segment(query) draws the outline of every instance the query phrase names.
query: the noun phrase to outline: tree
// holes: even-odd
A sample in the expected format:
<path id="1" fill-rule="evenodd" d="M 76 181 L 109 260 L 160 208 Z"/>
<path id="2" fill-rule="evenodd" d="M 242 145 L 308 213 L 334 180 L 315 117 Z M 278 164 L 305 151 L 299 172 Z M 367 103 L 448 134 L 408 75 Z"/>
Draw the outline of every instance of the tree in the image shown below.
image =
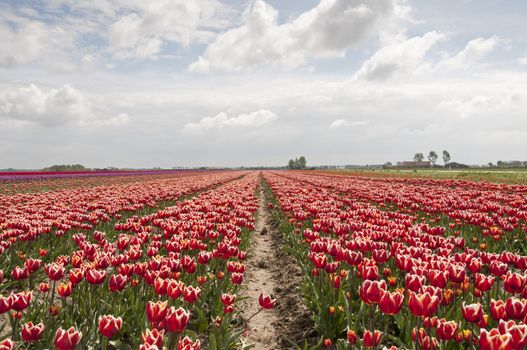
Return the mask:
<path id="1" fill-rule="evenodd" d="M 432 164 L 434 167 L 438 158 L 438 156 L 436 152 L 432 150 L 432 151 L 429 152 L 428 158 Z"/>
<path id="2" fill-rule="evenodd" d="M 298 159 L 298 163 L 299 169 L 305 169 L 307 165 L 306 157 L 302 156 Z"/>
<path id="3" fill-rule="evenodd" d="M 414 161 L 418 162 L 422 162 L 424 159 L 424 155 L 421 153 L 416 153 L 414 156 Z"/>
<path id="4" fill-rule="evenodd" d="M 445 167 L 446 166 L 450 163 L 451 157 L 448 151 L 447 150 L 443 150 L 443 154 L 442 156 Z"/>
<path id="5" fill-rule="evenodd" d="M 294 169 L 306 169 L 307 165 L 306 157 L 302 156 L 300 158 L 290 159 L 288 163 L 288 165 L 289 169 L 293 170 Z"/>

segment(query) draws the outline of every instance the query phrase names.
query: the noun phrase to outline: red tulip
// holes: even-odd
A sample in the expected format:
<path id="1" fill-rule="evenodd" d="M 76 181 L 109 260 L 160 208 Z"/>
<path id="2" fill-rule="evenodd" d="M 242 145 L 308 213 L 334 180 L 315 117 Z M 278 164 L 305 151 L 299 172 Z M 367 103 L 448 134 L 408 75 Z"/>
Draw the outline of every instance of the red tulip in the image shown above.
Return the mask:
<path id="1" fill-rule="evenodd" d="M 167 294 L 168 280 L 158 277 L 154 280 L 154 290 L 157 295 L 165 295 Z"/>
<path id="2" fill-rule="evenodd" d="M 84 274 L 83 270 L 76 268 L 75 268 L 69 271 L 69 279 L 72 284 L 75 285 L 79 284 L 83 279 L 84 278 Z"/>
<path id="3" fill-rule="evenodd" d="M 162 348 L 163 344 L 163 340 L 164 332 L 163 330 L 159 331 L 156 329 L 151 330 L 147 329 L 142 334 L 142 341 L 143 345 L 157 346 L 160 350 Z M 150 348 L 146 348 L 144 349 L 148 349 Z"/>
<path id="4" fill-rule="evenodd" d="M 523 324 L 517 324 L 512 320 L 507 322 L 503 321 L 500 321 L 498 327 L 500 334 L 509 334 L 511 337 L 511 344 L 514 349 L 525 349 L 527 345 L 527 325 Z"/>
<path id="5" fill-rule="evenodd" d="M 359 293 L 360 297 L 366 304 L 370 305 L 378 303 L 382 295 L 383 295 L 387 288 L 386 282 L 383 280 L 379 281 L 375 281 L 365 280 L 359 289 Z"/>
<path id="6" fill-rule="evenodd" d="M 155 302 L 149 301 L 146 307 L 146 313 L 148 318 L 151 323 L 155 323 L 164 321 L 166 317 L 167 311 L 168 301 L 159 301 Z"/>
<path id="7" fill-rule="evenodd" d="M 225 293 L 227 294 L 222 294 L 221 299 L 222 304 L 226 306 L 230 306 L 231 305 L 235 302 L 236 298 L 236 295 L 231 295 L 233 294 Z"/>
<path id="8" fill-rule="evenodd" d="M 380 343 L 383 332 L 377 330 L 376 329 L 372 335 L 372 332 L 368 330 L 364 332 L 363 337 L 364 346 L 367 347 L 377 346 Z"/>
<path id="9" fill-rule="evenodd" d="M 176 299 L 180 298 L 183 293 L 185 286 L 182 281 L 172 280 L 174 279 L 170 280 L 169 281 L 167 287 L 167 295 L 171 298 Z"/>
<path id="10" fill-rule="evenodd" d="M 423 276 L 412 274 L 407 274 L 405 277 L 405 284 L 406 288 L 414 292 L 419 292 L 422 287 L 426 281 L 426 280 L 425 276 Z"/>
<path id="11" fill-rule="evenodd" d="M 242 283 L 244 279 L 244 274 L 235 272 L 231 274 L 231 281 L 235 284 L 240 284 Z"/>
<path id="12" fill-rule="evenodd" d="M 353 344 L 351 345 L 355 344 L 358 338 L 357 333 L 353 330 L 349 329 L 351 330 L 348 330 L 346 335 L 348 343 Z"/>
<path id="13" fill-rule="evenodd" d="M 404 300 L 404 296 L 402 293 L 385 291 L 382 295 L 378 303 L 380 310 L 384 313 L 390 315 L 394 315 L 398 313 L 401 309 L 403 305 Z"/>
<path id="14" fill-rule="evenodd" d="M 408 303 L 409 308 L 411 312 L 415 315 L 419 317 L 431 317 L 435 313 L 440 302 L 440 298 L 436 295 L 432 296 L 431 294 L 427 292 L 419 294 L 413 293 L 415 292 L 410 292 Z"/>
<path id="15" fill-rule="evenodd" d="M 106 278 L 107 274 L 105 271 L 98 270 L 94 269 L 90 269 L 86 274 L 86 280 L 91 284 L 98 285 L 103 283 Z"/>
<path id="16" fill-rule="evenodd" d="M 370 265 L 364 264 L 360 269 L 361 275 L 363 279 L 368 280 L 375 280 L 379 277 L 379 273 L 378 268 L 376 265 Z"/>
<path id="17" fill-rule="evenodd" d="M 195 341 L 191 341 L 193 340 L 187 336 L 183 338 L 178 340 L 178 350 L 200 350 L 201 346 L 199 339 Z"/>
<path id="18" fill-rule="evenodd" d="M 483 274 L 477 273 L 475 276 L 475 287 L 483 292 L 490 290 L 494 284 L 495 278 L 491 276 L 487 276 Z"/>
<path id="19" fill-rule="evenodd" d="M 1 341 L 0 342 L 0 350 L 13 350 L 15 347 L 15 342 L 8 338 L 9 339 L 5 339 Z"/>
<path id="20" fill-rule="evenodd" d="M 198 287 L 194 288 L 193 286 L 186 286 L 184 290 L 183 299 L 188 303 L 194 303 L 200 297 L 201 293 L 201 289 Z"/>
<path id="21" fill-rule="evenodd" d="M 45 270 L 50 280 L 57 281 L 63 278 L 65 273 L 65 271 L 64 267 L 54 262 L 52 262 L 52 263 L 45 266 Z"/>
<path id="22" fill-rule="evenodd" d="M 54 338 L 54 343 L 58 350 L 74 350 L 80 341 L 82 337 L 82 332 L 76 331 L 74 327 L 72 327 L 67 330 L 65 330 L 59 327 L 56 332 Z"/>
<path id="23" fill-rule="evenodd" d="M 189 321 L 190 317 L 190 312 L 180 307 L 176 310 L 172 305 L 168 310 L 166 318 L 166 330 L 169 332 L 182 333 L 185 329 Z"/>
<path id="24" fill-rule="evenodd" d="M 0 314 L 6 313 L 7 312 L 11 309 L 12 301 L 12 294 L 6 297 L 0 296 Z"/>
<path id="25" fill-rule="evenodd" d="M 12 295 L 12 302 L 11 309 L 18 311 L 22 311 L 28 307 L 31 301 L 32 297 L 32 292 L 21 292 L 13 294 Z"/>
<path id="26" fill-rule="evenodd" d="M 106 315 L 104 316 L 100 316 L 98 320 L 98 325 L 99 331 L 103 336 L 107 338 L 111 338 L 121 330 L 122 324 L 122 320 L 120 316 L 116 318 L 111 315 Z"/>
<path id="27" fill-rule="evenodd" d="M 458 328 L 458 324 L 454 321 L 446 321 L 445 319 L 441 319 L 438 323 L 436 330 L 437 337 L 442 340 L 450 340 L 454 338 L 457 330 Z"/>
<path id="28" fill-rule="evenodd" d="M 505 304 L 505 309 L 508 319 L 522 320 L 524 319 L 527 313 L 527 302 L 521 300 L 514 297 L 509 297 L 511 298 L 508 298 Z"/>
<path id="29" fill-rule="evenodd" d="M 493 319 L 497 321 L 504 319 L 508 318 L 507 317 L 505 306 L 505 302 L 502 300 L 497 300 L 492 299 L 490 303 L 490 311 Z"/>
<path id="30" fill-rule="evenodd" d="M 22 326 L 21 335 L 21 337 L 24 341 L 29 342 L 34 342 L 39 340 L 42 338 L 45 328 L 43 323 L 38 323 L 40 324 L 35 325 L 30 321 Z"/>
<path id="31" fill-rule="evenodd" d="M 268 295 L 264 293 L 261 293 L 259 297 L 259 305 L 264 309 L 273 309 L 276 303 L 276 299 L 272 299 L 271 296 Z"/>
<path id="32" fill-rule="evenodd" d="M 502 334 L 496 329 L 491 329 L 489 333 L 486 329 L 481 329 L 479 341 L 479 345 L 481 350 L 513 350 L 511 342 L 511 338 L 512 338 L 510 334 Z"/>
<path id="33" fill-rule="evenodd" d="M 508 268 L 508 265 L 500 261 L 496 260 L 495 260 L 491 262 L 489 266 L 489 272 L 498 277 L 504 275 L 506 272 Z"/>
<path id="34" fill-rule="evenodd" d="M 510 293 L 520 293 L 523 291 L 525 284 L 525 277 L 517 273 L 512 273 L 509 271 L 504 277 L 504 282 L 503 286 L 506 291 Z"/>
<path id="35" fill-rule="evenodd" d="M 448 275 L 449 277 L 448 271 L 430 270 L 429 275 L 429 281 L 432 286 L 440 288 L 445 288 L 447 284 L 448 280 Z M 415 290 L 413 291 L 417 291 L 419 290 Z"/>
<path id="36" fill-rule="evenodd" d="M 473 323 L 477 323 L 481 321 L 484 315 L 482 305 L 478 303 L 471 304 L 467 305 L 463 301 L 462 308 L 462 313 L 464 318 L 469 322 Z"/>
<path id="37" fill-rule="evenodd" d="M 22 268 L 18 267 L 20 266 L 15 266 L 12 271 L 12 273 L 11 275 L 14 280 L 20 280 L 27 279 L 29 276 L 29 271 L 26 267 Z"/>
<path id="38" fill-rule="evenodd" d="M 206 252 L 202 251 L 204 252 L 200 252 L 198 256 L 198 263 L 204 265 L 208 264 L 211 259 L 213 258 L 213 254 L 210 252 Z"/>
<path id="39" fill-rule="evenodd" d="M 68 283 L 60 283 L 58 287 L 57 288 L 58 294 L 62 297 L 67 297 L 71 295 L 73 290 L 72 287 L 72 283 L 70 282 L 66 282 Z"/>
<path id="40" fill-rule="evenodd" d="M 30 273 L 32 273 L 37 272 L 41 265 L 41 260 L 39 259 L 35 259 L 29 258 L 25 261 L 24 265 L 29 272 Z"/>
<path id="41" fill-rule="evenodd" d="M 118 274 L 116 275 L 111 275 L 109 279 L 109 290 L 112 292 L 119 292 L 123 290 L 125 288 L 128 281 L 128 277 L 126 275 Z"/>

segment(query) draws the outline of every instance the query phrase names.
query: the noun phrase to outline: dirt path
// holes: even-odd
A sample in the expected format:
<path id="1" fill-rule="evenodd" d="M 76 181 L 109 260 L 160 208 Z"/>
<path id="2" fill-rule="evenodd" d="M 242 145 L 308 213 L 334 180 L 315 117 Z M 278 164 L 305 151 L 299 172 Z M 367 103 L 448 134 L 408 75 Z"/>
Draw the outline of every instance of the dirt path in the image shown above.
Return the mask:
<path id="1" fill-rule="evenodd" d="M 259 310 L 258 299 L 259 295 L 263 292 L 274 296 L 274 291 L 277 285 L 271 267 L 275 258 L 270 225 L 269 227 L 270 219 L 267 209 L 263 191 L 260 188 L 259 208 L 257 214 L 257 224 L 251 245 L 252 248 L 250 256 L 247 262 L 247 289 L 243 295 L 247 298 L 243 307 L 243 317 L 247 319 Z M 279 318 L 275 310 L 264 310 L 248 321 L 247 328 L 247 343 L 253 345 L 255 350 L 266 350 L 281 349 L 277 342 L 277 337 L 275 326 Z"/>

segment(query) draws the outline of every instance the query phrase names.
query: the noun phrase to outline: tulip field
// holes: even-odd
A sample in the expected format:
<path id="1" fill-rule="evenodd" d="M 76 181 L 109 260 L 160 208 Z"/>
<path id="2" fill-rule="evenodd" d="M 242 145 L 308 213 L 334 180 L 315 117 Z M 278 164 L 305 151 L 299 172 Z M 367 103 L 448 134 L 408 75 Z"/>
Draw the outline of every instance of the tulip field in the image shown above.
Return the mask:
<path id="1" fill-rule="evenodd" d="M 0 178 L 0 349 L 139 349 L 143 350 L 264 349 L 527 349 L 527 186 L 455 180 L 354 176 L 292 171 L 181 171 L 160 173 L 66 176 L 47 178 Z M 277 271 L 294 267 L 300 274 L 289 277 L 298 287 L 287 291 L 262 290 L 257 301 L 246 296 L 255 241 L 258 222 L 261 226 L 263 210 L 277 250 L 259 258 Z M 256 314 L 272 315 L 277 320 L 288 318 L 287 299 L 298 293 L 311 329 L 299 329 L 270 336 L 282 339 L 269 347 L 251 343 L 256 330 L 250 322 Z M 257 312 L 249 316 L 243 311 L 247 303 L 257 305 Z M 293 267 L 280 261 L 282 253 L 290 257 Z"/>

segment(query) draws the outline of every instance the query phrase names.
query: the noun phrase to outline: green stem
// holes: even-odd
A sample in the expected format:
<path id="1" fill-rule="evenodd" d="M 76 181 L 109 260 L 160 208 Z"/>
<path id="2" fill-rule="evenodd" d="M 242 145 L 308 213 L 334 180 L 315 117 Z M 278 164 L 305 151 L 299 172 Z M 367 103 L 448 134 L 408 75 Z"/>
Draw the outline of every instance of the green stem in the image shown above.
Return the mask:
<path id="1" fill-rule="evenodd" d="M 175 345 L 177 337 L 177 333 L 176 332 L 172 332 L 170 338 L 169 350 L 171 350 L 175 349 Z"/>

